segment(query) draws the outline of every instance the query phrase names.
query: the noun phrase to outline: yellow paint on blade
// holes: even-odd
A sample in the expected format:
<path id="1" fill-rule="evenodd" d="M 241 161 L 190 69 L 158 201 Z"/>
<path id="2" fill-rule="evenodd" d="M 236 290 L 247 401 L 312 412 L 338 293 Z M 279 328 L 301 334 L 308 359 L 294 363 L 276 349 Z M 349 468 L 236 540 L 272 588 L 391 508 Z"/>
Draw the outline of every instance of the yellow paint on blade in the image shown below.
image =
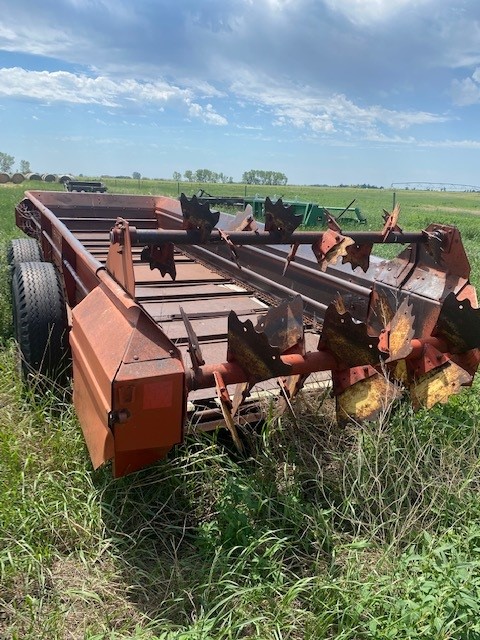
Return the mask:
<path id="1" fill-rule="evenodd" d="M 429 372 L 415 381 L 411 386 L 411 390 L 412 402 L 415 409 L 421 407 L 430 408 L 437 403 L 446 403 L 451 395 L 458 393 L 462 385 L 469 384 L 471 380 L 471 376 L 462 368 L 450 361 L 444 365 Z"/>
<path id="2" fill-rule="evenodd" d="M 408 379 L 408 374 L 407 367 L 405 358 L 397 361 L 394 368 L 393 373 L 394 379 L 403 384 L 407 384 L 406 383 Z"/>
<path id="3" fill-rule="evenodd" d="M 406 342 L 411 340 L 412 326 L 411 317 L 404 314 L 402 314 L 396 323 L 395 329 L 390 333 L 389 342 L 390 359 L 395 360 L 399 351 L 404 348 Z"/>
<path id="4" fill-rule="evenodd" d="M 337 417 L 339 421 L 344 421 L 349 418 L 359 422 L 373 419 L 383 409 L 387 407 L 394 399 L 398 398 L 401 392 L 399 388 L 384 377 L 383 375 L 376 373 L 376 374 L 364 380 L 359 381 L 347 389 L 337 397 Z"/>
<path id="5" fill-rule="evenodd" d="M 334 246 L 326 253 L 325 258 L 320 267 L 324 272 L 329 264 L 335 264 L 339 258 L 347 255 L 347 249 L 350 245 L 355 244 L 355 240 L 352 240 L 352 238 L 343 238 L 340 242 Z"/>

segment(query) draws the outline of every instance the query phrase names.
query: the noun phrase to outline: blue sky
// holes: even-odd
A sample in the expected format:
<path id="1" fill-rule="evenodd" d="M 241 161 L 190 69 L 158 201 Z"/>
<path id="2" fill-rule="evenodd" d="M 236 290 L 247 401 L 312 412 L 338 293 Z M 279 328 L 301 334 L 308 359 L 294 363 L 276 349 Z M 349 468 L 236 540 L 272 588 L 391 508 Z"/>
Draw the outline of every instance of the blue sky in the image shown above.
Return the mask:
<path id="1" fill-rule="evenodd" d="M 95 0 L 0 0 L 0 151 L 30 161 L 33 171 L 97 175 L 131 175 L 134 170 L 148 177 L 171 177 L 173 172 L 206 168 L 240 179 L 243 172 L 252 168 L 285 172 L 291 184 L 367 183 L 388 186 L 393 182 L 420 181 L 480 185 L 480 0 L 205 0 Z"/>

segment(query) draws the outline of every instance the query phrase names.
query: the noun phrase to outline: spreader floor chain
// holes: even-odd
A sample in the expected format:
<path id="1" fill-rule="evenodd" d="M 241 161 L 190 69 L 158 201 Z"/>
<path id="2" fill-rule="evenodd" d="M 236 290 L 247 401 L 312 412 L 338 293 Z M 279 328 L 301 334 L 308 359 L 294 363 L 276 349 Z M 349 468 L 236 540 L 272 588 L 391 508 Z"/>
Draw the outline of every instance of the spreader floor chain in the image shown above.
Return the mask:
<path id="1" fill-rule="evenodd" d="M 16 209 L 18 226 L 39 241 L 44 259 L 54 263 L 63 282 L 71 326 L 75 405 L 95 467 L 112 458 L 115 476 L 124 475 L 166 455 L 171 446 L 182 441 L 186 423 L 205 429 L 227 426 L 238 449 L 243 447 L 238 427 L 259 418 L 259 398 L 269 395 L 277 415 L 287 410 L 295 417 L 293 399 L 320 371 L 330 374 L 338 422 L 373 420 L 407 391 L 415 409 L 449 401 L 451 395 L 471 384 L 480 360 L 480 318 L 475 288 L 469 283 L 470 266 L 457 228 L 432 223 L 424 231 L 404 233 L 399 225 L 399 207 L 385 213 L 382 231 L 344 233 L 335 219 L 327 215 L 328 229 L 323 232 L 298 230 L 302 220 L 291 206 L 265 199 L 265 223 L 255 222 L 250 205 L 235 217 L 210 210 L 210 204 L 196 199 L 80 194 L 29 191 Z M 374 243 L 406 245 L 394 260 L 381 260 L 372 254 Z"/>

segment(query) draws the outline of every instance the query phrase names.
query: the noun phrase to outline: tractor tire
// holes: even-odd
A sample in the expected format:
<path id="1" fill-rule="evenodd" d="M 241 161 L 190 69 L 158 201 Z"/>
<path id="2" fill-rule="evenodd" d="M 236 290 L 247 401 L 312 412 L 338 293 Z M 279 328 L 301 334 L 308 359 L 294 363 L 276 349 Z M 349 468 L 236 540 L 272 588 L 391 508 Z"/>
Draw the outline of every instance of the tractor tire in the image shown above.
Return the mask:
<path id="1" fill-rule="evenodd" d="M 16 265 L 23 262 L 39 262 L 43 261 L 40 247 L 37 241 L 32 238 L 19 238 L 11 240 L 7 253 L 7 260 L 12 271 Z"/>
<path id="2" fill-rule="evenodd" d="M 68 340 L 68 325 L 66 307 L 62 284 L 55 266 L 48 262 L 32 262 L 20 262 L 14 268 L 12 282 L 12 293 L 14 332 L 19 348 L 21 359 L 21 370 L 25 380 L 42 383 L 42 379 L 52 380 L 62 384 L 67 380 L 70 372 L 71 355 Z"/>

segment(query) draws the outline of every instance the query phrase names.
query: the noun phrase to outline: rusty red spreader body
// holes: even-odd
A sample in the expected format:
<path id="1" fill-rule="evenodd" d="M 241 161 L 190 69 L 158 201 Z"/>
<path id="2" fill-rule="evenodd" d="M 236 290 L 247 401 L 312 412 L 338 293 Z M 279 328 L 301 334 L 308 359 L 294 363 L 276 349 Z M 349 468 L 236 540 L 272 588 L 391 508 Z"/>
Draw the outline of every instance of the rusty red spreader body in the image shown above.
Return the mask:
<path id="1" fill-rule="evenodd" d="M 293 411 L 292 400 L 302 388 L 329 378 L 340 422 L 370 420 L 404 392 L 410 393 L 415 408 L 443 402 L 472 381 L 480 359 L 480 320 L 475 290 L 469 282 L 470 268 L 457 228 L 435 224 L 420 232 L 404 233 L 398 225 L 399 208 L 385 214 L 382 231 L 344 234 L 332 217 L 327 231 L 301 231 L 293 208 L 266 200 L 264 225 L 255 221 L 249 208 L 235 216 L 217 213 L 196 199 L 64 192 L 29 191 L 16 208 L 16 225 L 41 246 L 41 261 L 53 264 L 63 291 L 73 367 L 74 403 L 94 467 L 112 459 L 114 476 L 121 477 L 166 456 L 171 447 L 183 441 L 185 425 L 207 430 L 226 425 L 239 449 L 242 445 L 238 427 L 259 419 L 261 398 L 270 398 L 276 412 Z M 384 261 L 371 255 L 374 243 L 406 245 L 396 259 Z M 33 260 L 22 277 L 36 271 Z M 29 348 L 23 348 L 24 359 L 29 359 Z M 23 281 L 12 290 L 22 292 Z M 22 350 L 22 334 L 17 335 Z"/>

